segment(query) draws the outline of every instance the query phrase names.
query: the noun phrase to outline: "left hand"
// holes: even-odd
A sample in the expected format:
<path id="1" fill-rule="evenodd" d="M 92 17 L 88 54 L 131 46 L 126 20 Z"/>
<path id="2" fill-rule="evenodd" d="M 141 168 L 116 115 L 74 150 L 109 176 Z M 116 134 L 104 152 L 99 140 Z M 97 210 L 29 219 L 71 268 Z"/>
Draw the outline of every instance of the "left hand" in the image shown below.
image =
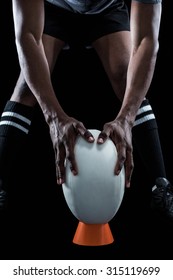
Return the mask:
<path id="1" fill-rule="evenodd" d="M 125 168 L 125 183 L 126 187 L 130 187 L 130 183 L 132 174 L 134 167 L 133 157 L 132 136 L 132 125 L 129 124 L 126 119 L 124 119 L 116 118 L 115 120 L 111 122 L 105 123 L 103 129 L 99 135 L 97 141 L 98 144 L 101 144 L 105 142 L 108 138 L 108 137 L 112 140 L 116 147 L 118 156 L 117 161 L 115 167 L 115 175 L 117 175 L 121 172 L 123 165 Z"/>

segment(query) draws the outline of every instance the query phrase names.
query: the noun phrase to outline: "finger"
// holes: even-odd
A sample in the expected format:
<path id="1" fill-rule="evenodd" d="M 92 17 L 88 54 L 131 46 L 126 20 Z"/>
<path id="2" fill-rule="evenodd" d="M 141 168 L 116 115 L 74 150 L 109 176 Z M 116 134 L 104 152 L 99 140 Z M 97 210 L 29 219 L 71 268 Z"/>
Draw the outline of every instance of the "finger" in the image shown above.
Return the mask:
<path id="1" fill-rule="evenodd" d="M 117 161 L 115 167 L 115 174 L 118 175 L 119 175 L 119 174 L 121 171 L 125 163 L 126 157 L 126 147 L 124 147 L 124 146 L 120 144 L 116 144 L 117 156 Z"/>
<path id="2" fill-rule="evenodd" d="M 64 183 L 65 181 L 65 158 L 66 154 L 65 152 L 65 148 L 63 144 L 60 144 L 59 146 L 59 150 L 56 154 L 56 172 L 57 184 L 60 185 Z"/>
<path id="3" fill-rule="evenodd" d="M 66 151 L 66 156 L 68 159 L 70 164 L 70 168 L 74 176 L 78 174 L 78 169 L 77 162 L 76 162 L 74 150 L 76 141 L 76 136 L 75 138 L 71 138 L 69 142 L 67 142 Z M 73 124 L 76 125 L 76 130 L 77 130 L 78 134 L 79 135 L 88 142 L 93 143 L 95 140 L 91 132 L 85 128 L 83 124 L 80 121 L 77 125 L 75 124 L 77 123 Z"/>
<path id="4" fill-rule="evenodd" d="M 79 131 L 79 135 L 88 142 L 93 143 L 95 139 L 94 138 L 92 134 L 89 130 L 85 129 L 80 129 Z"/>
<path id="5" fill-rule="evenodd" d="M 128 151 L 127 154 L 125 165 L 125 171 L 126 175 L 125 184 L 127 188 L 129 188 L 131 183 L 131 179 L 134 167 L 133 157 L 133 153 L 130 151 Z"/>
<path id="6" fill-rule="evenodd" d="M 70 169 L 73 174 L 73 175 L 77 175 L 78 173 L 78 168 L 77 163 L 75 157 L 74 149 L 75 145 L 75 142 L 73 141 L 71 141 L 69 146 L 68 144 L 66 147 L 66 157 L 69 162 L 70 166 Z"/>
<path id="7" fill-rule="evenodd" d="M 107 133 L 104 131 L 102 131 L 99 135 L 97 141 L 98 144 L 102 144 L 106 141 L 108 137 L 108 133 Z"/>
<path id="8" fill-rule="evenodd" d="M 85 130 L 84 135 L 83 133 L 83 138 L 89 142 L 93 143 L 95 139 L 94 138 L 92 134 L 89 130 Z"/>
<path id="9" fill-rule="evenodd" d="M 92 142 L 90 143 L 94 142 L 95 139 L 94 138 L 91 132 L 84 127 L 83 123 L 79 122 L 81 123 L 76 124 L 78 125 L 74 124 L 76 125 L 76 129 L 79 135 L 80 135 L 88 142 Z"/>
<path id="10" fill-rule="evenodd" d="M 64 166 L 57 165 L 56 168 L 56 172 L 57 184 L 60 185 L 64 183 L 65 181 L 65 171 Z"/>

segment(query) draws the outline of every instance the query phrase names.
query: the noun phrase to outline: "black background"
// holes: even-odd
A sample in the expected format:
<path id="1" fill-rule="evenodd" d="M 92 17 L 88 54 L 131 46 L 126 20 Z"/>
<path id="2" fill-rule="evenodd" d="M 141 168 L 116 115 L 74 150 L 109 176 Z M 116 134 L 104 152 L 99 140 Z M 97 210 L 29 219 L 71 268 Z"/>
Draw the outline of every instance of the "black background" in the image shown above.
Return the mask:
<path id="1" fill-rule="evenodd" d="M 110 223 L 111 229 L 115 239 L 114 244 L 98 247 L 79 246 L 72 243 L 73 238 L 78 222 L 69 210 L 64 198 L 61 187 L 56 185 L 54 161 L 54 156 L 47 126 L 44 121 L 41 111 L 38 109 L 32 128 L 29 145 L 20 149 L 23 159 L 16 157 L 13 171 L 11 175 L 11 185 L 17 185 L 19 189 L 16 196 L 14 195 L 16 201 L 13 214 L 5 215 L 5 227 L 2 222 L 1 234 L 3 232 L 1 259 L 122 259 L 172 259 L 172 227 L 151 214 L 147 207 L 148 196 L 147 185 L 147 177 L 144 169 L 135 151 L 134 150 L 135 168 L 132 180 L 131 190 L 126 190 L 124 199 L 119 211 Z M 64 51 L 59 58 L 52 79 L 60 102 L 67 113 L 83 121 L 86 127 L 101 129 L 104 122 L 112 120 L 115 116 L 116 98 L 99 61 L 93 50 L 77 51 Z M 163 1 L 163 11 L 160 34 L 160 47 L 154 77 L 148 95 L 157 119 L 168 178 L 173 183 L 172 160 L 173 151 L 172 118 L 172 39 L 171 1 Z M 6 1 L 1 5 L 0 16 L 0 44 L 1 66 L 0 99 L 0 111 L 2 111 L 6 102 L 11 95 L 19 74 L 19 67 L 15 45 L 11 5 L 11 1 Z"/>

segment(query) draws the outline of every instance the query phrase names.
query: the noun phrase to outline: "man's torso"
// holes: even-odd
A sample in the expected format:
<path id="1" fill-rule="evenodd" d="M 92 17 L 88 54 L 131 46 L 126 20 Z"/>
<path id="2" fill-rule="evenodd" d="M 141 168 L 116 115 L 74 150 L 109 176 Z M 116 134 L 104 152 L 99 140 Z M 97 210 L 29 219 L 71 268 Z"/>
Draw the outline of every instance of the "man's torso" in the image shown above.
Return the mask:
<path id="1" fill-rule="evenodd" d="M 64 9 L 74 12 L 85 14 L 93 14 L 98 13 L 102 11 L 108 7 L 113 3 L 116 3 L 118 0 L 78 0 L 46 0 L 46 1 Z"/>

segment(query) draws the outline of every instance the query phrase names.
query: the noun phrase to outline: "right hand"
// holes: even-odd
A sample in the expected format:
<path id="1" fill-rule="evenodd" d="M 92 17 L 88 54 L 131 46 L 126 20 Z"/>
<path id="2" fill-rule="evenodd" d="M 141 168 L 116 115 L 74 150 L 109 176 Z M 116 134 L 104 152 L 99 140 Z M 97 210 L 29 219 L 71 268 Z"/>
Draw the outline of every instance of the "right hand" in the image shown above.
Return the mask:
<path id="1" fill-rule="evenodd" d="M 63 184 L 65 181 L 65 161 L 66 157 L 69 160 L 70 164 L 70 168 L 73 174 L 76 175 L 78 174 L 78 170 L 76 161 L 75 159 L 74 148 L 77 136 L 82 136 L 87 142 L 91 143 L 95 140 L 93 136 L 90 131 L 86 129 L 83 123 L 71 117 L 67 117 L 60 121 L 56 118 L 52 119 L 49 123 L 50 134 L 53 145 L 55 155 L 56 173 L 57 180 L 57 184 Z"/>

